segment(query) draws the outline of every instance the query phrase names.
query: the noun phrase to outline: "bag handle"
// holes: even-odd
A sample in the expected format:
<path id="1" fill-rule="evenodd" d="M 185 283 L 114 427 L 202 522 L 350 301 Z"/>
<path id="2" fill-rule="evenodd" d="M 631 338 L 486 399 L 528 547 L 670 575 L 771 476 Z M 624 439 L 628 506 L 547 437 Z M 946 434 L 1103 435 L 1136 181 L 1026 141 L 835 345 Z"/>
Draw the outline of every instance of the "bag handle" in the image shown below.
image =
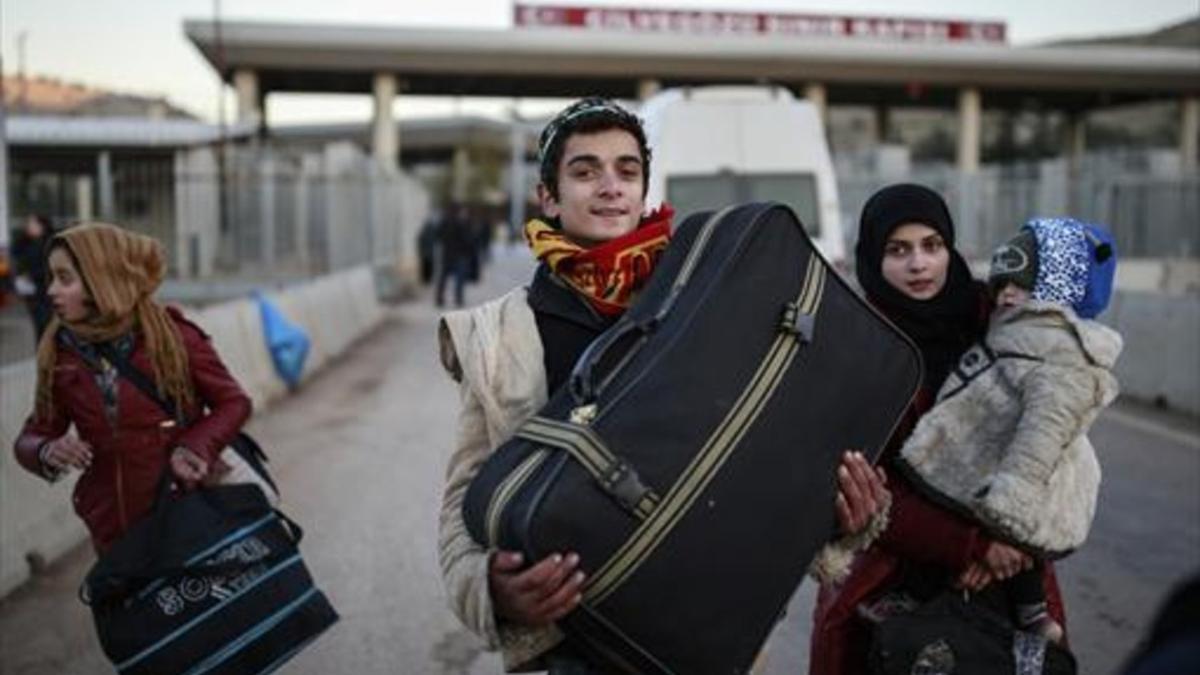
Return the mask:
<path id="1" fill-rule="evenodd" d="M 108 591 L 104 596 L 126 597 L 136 589 L 143 588 L 161 578 L 181 575 L 187 573 L 202 573 L 206 575 L 222 575 L 242 570 L 247 566 L 246 562 L 233 560 L 212 564 L 182 564 L 162 565 L 158 564 L 140 569 L 138 573 L 115 579 L 107 587 Z M 279 509 L 272 509 L 294 546 L 298 546 L 303 538 L 303 528 Z M 89 606 L 95 601 L 85 579 L 79 586 L 77 594 L 83 604 Z"/>
<path id="2" fill-rule="evenodd" d="M 657 326 L 657 322 L 652 320 L 640 323 L 623 318 L 615 325 L 591 343 L 582 354 L 573 369 L 569 379 L 569 389 L 577 405 L 581 405 L 593 401 L 598 396 L 599 388 L 594 375 L 595 368 L 613 346 L 624 338 L 636 332 L 644 336 L 652 332 Z"/>
<path id="3" fill-rule="evenodd" d="M 697 265 L 699 259 L 706 249 L 708 241 L 719 222 L 737 206 L 730 205 L 710 215 L 701 228 L 665 299 L 653 315 L 639 321 L 630 318 L 628 311 L 621 320 L 589 345 L 575 364 L 569 379 L 569 388 L 577 405 L 583 405 L 596 400 L 603 386 L 595 380 L 594 372 L 597 366 L 616 343 L 637 331 L 644 337 L 654 332 L 671 311 L 675 303 L 688 283 Z"/>

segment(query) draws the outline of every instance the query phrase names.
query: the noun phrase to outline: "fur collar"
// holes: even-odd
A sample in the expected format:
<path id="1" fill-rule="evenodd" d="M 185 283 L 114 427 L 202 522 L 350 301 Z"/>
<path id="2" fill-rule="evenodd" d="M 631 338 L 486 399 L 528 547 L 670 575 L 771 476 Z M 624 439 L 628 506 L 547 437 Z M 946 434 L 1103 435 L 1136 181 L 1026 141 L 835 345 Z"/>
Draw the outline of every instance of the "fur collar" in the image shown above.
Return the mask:
<path id="1" fill-rule="evenodd" d="M 1032 300 L 1022 305 L 1011 309 L 998 311 L 993 318 L 992 334 L 1007 335 L 1012 341 L 1016 351 L 1052 358 L 1058 352 L 1080 350 L 1091 364 L 1111 371 L 1123 347 L 1123 340 L 1118 332 L 1096 321 L 1080 318 L 1073 310 L 1058 303 Z"/>

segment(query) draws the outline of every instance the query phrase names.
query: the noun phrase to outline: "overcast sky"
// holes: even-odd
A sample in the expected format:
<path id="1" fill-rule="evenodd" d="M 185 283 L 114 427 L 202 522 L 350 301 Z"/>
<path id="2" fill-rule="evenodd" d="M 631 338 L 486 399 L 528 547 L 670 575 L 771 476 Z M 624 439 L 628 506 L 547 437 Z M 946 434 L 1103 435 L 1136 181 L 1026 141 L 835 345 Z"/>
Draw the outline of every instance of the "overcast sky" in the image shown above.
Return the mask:
<path id="1" fill-rule="evenodd" d="M 174 104 L 209 119 L 217 117 L 217 76 L 182 33 L 184 18 L 212 19 L 214 0 L 0 0 L 0 39 L 5 73 L 16 72 L 19 35 L 24 37 L 25 71 L 123 92 L 166 97 Z M 920 2 L 873 0 L 546 0 L 534 4 L 737 10 L 895 16 L 1004 21 L 1007 25 L 1010 44 L 1022 45 L 1057 39 L 1150 30 L 1200 14 L 1199 0 L 1083 0 L 1075 3 L 1050 0 L 931 0 Z M 221 14 L 226 20 L 251 19 L 292 22 L 487 28 L 502 29 L 512 25 L 512 0 L 221 0 Z M 321 120 L 365 120 L 371 112 L 367 96 L 325 97 L 272 94 L 268 99 L 268 116 L 273 123 Z M 403 116 L 499 111 L 503 105 L 500 101 L 402 99 L 395 112 Z"/>

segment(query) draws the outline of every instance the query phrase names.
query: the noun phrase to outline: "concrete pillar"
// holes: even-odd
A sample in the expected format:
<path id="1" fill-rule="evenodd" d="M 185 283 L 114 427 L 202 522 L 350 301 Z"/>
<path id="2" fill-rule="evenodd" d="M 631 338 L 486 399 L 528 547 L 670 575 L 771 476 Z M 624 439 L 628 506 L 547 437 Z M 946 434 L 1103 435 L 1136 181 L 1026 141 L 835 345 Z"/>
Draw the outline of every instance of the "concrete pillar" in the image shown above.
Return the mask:
<path id="1" fill-rule="evenodd" d="M 509 171 L 510 187 L 509 232 L 511 237 L 512 233 L 520 232 L 525 223 L 527 194 L 526 181 L 526 133 L 523 125 L 515 110 L 510 118 L 511 129 L 510 134 L 510 167 Z"/>
<path id="2" fill-rule="evenodd" d="M 880 145 L 888 143 L 891 138 L 890 110 L 885 104 L 880 104 L 874 108 L 874 114 L 876 137 L 876 143 Z"/>
<path id="3" fill-rule="evenodd" d="M 471 168 L 469 155 L 467 149 L 461 145 L 454 149 L 451 166 L 451 187 L 450 196 L 451 200 L 462 203 L 466 201 Z"/>
<path id="4" fill-rule="evenodd" d="M 392 111 L 398 88 L 396 75 L 381 72 L 375 74 L 373 84 L 374 104 L 372 126 L 372 154 L 378 164 L 386 170 L 393 171 L 398 168 L 399 136 Z"/>
<path id="5" fill-rule="evenodd" d="M 971 173 L 978 171 L 980 160 L 981 96 L 978 88 L 972 87 L 967 87 L 960 90 L 959 95 L 959 128 L 957 152 L 957 166 L 960 171 Z"/>
<path id="6" fill-rule="evenodd" d="M 804 96 L 815 108 L 823 126 L 827 128 L 827 111 L 828 107 L 826 86 L 822 83 L 813 82 L 806 85 L 803 92 Z"/>
<path id="7" fill-rule="evenodd" d="M 7 120 L 6 111 L 7 105 L 0 101 L 0 249 L 7 250 L 10 246 L 10 230 L 9 183 L 7 130 Z"/>
<path id="8" fill-rule="evenodd" d="M 1180 142 L 1181 168 L 1184 173 L 1191 173 L 1196 172 L 1198 163 L 1198 151 L 1200 151 L 1200 97 L 1190 96 L 1183 99 L 1181 103 L 1181 117 Z"/>
<path id="9" fill-rule="evenodd" d="M 75 182 L 76 206 L 75 210 L 77 218 L 81 221 L 90 221 L 94 219 L 93 196 L 93 184 L 91 176 L 79 176 Z"/>
<path id="10" fill-rule="evenodd" d="M 115 202 L 111 163 L 111 153 L 106 150 L 100 152 L 97 161 L 98 187 L 99 197 L 99 216 L 101 220 L 110 221 L 115 220 Z"/>
<path id="11" fill-rule="evenodd" d="M 1084 155 L 1086 151 L 1086 115 L 1082 112 L 1068 115 L 1066 129 L 1066 153 L 1070 175 L 1075 177 L 1081 172 Z"/>
<path id="12" fill-rule="evenodd" d="M 638 100 L 643 101 L 658 93 L 663 88 L 660 80 L 649 78 L 639 80 L 637 88 L 638 96 Z"/>
<path id="13" fill-rule="evenodd" d="M 237 101 L 237 122 L 242 123 L 249 123 L 256 126 L 261 125 L 264 119 L 257 72 L 249 69 L 239 69 L 234 72 L 233 83 Z"/>
<path id="14" fill-rule="evenodd" d="M 266 267 L 268 271 L 273 272 L 277 257 L 276 252 L 276 243 L 277 237 L 276 228 L 275 205 L 276 198 L 275 187 L 276 173 L 273 158 L 268 155 L 260 160 L 257 170 L 259 182 L 260 232 L 261 241 L 260 256 L 260 262 Z"/>
<path id="15" fill-rule="evenodd" d="M 1084 165 L 1084 158 L 1086 151 L 1086 128 L 1087 116 L 1085 111 L 1076 111 L 1065 114 L 1063 140 L 1064 176 L 1061 182 L 1063 193 L 1061 200 L 1065 212 L 1076 213 L 1083 205 L 1083 201 L 1090 191 L 1081 181 Z M 1047 208 L 1041 212 L 1050 212 Z"/>

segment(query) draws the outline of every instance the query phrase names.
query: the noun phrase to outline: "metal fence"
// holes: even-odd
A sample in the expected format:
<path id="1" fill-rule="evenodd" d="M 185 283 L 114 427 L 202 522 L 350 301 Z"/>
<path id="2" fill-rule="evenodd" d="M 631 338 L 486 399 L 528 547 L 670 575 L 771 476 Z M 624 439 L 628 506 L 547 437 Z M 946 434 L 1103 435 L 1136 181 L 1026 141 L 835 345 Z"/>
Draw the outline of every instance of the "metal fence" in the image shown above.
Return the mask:
<path id="1" fill-rule="evenodd" d="M 56 170 L 34 169 L 19 175 L 15 182 L 24 212 L 47 212 L 58 226 L 82 220 L 102 219 L 161 240 L 168 253 L 169 275 L 177 279 L 282 279 L 322 274 L 362 264 L 416 266 L 415 238 L 430 209 L 427 191 L 417 179 L 394 169 L 384 169 L 351 143 L 331 144 L 319 151 L 285 153 L 266 146 L 229 147 L 223 154 L 210 147 L 135 153 L 103 152 L 97 167 L 80 161 Z"/>
<path id="2" fill-rule="evenodd" d="M 416 179 L 394 170 L 386 170 L 351 145 L 329 145 L 323 152 L 291 155 L 267 151 L 242 149 L 229 157 L 222 177 L 210 150 L 193 151 L 176 161 L 177 203 L 183 206 L 176 215 L 176 228 L 184 240 L 176 253 L 181 277 L 206 277 L 218 274 L 264 277 L 312 276 L 366 263 L 411 265 L 415 259 L 415 237 L 429 210 L 429 194 Z"/>
<path id="3" fill-rule="evenodd" d="M 1200 258 L 1200 175 L 1162 176 L 1122 172 L 1093 172 L 1071 177 L 1064 161 L 1052 161 L 1026 167 L 985 168 L 971 175 L 949 168 L 916 168 L 904 177 L 840 173 L 838 180 L 845 235 L 851 246 L 856 236 L 858 217 L 865 202 L 874 191 L 892 182 L 909 181 L 925 184 L 944 195 L 957 225 L 960 250 L 970 258 L 984 258 L 1028 219 L 1041 216 L 1069 216 L 1099 224 L 1113 233 L 1123 257 L 1140 258 Z"/>

